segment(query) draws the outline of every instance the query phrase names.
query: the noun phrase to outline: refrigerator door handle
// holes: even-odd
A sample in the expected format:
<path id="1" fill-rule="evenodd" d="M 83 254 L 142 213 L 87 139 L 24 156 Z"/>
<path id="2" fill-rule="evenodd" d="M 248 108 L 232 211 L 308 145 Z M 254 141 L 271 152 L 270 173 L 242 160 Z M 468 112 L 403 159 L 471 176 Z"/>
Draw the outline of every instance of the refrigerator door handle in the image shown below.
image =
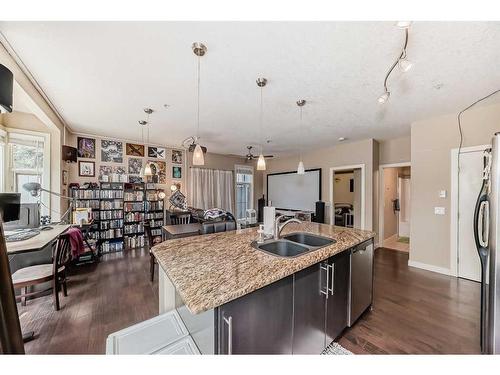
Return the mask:
<path id="1" fill-rule="evenodd" d="M 479 245 L 484 248 L 488 248 L 489 234 L 489 203 L 487 200 L 481 202 L 479 207 L 478 224 L 477 222 L 478 228 L 478 235 Z"/>

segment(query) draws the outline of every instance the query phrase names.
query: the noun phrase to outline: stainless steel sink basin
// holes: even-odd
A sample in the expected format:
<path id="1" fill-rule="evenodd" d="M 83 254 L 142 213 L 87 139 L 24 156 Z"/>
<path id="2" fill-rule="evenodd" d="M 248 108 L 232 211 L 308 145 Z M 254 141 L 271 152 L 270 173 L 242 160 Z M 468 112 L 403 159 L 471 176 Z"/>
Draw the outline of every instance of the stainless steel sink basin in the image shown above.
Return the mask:
<path id="1" fill-rule="evenodd" d="M 269 254 L 281 257 L 295 257 L 326 246 L 335 243 L 335 240 L 324 237 L 302 232 L 298 232 L 296 233 L 292 233 L 284 236 L 279 240 L 269 240 L 260 244 L 255 241 L 252 244 L 253 247 Z"/>
<path id="2" fill-rule="evenodd" d="M 294 233 L 283 236 L 282 238 L 297 243 L 312 247 L 321 247 L 329 245 L 335 243 L 335 241 L 331 239 L 324 237 L 302 232 L 297 232 L 299 233 Z"/>
<path id="3" fill-rule="evenodd" d="M 277 256 L 284 257 L 294 257 L 305 253 L 311 250 L 311 249 L 305 246 L 300 245 L 294 242 L 283 240 L 273 240 L 260 244 L 256 243 L 252 244 L 258 249 Z"/>

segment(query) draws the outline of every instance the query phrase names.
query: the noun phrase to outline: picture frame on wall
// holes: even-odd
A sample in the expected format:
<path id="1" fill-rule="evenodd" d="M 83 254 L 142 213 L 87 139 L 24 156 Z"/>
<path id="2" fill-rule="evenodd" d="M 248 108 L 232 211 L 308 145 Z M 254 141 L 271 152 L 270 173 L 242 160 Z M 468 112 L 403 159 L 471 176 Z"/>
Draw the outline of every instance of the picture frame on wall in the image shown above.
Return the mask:
<path id="1" fill-rule="evenodd" d="M 144 157 L 145 155 L 145 146 L 143 145 L 130 143 L 126 143 L 126 155 L 129 156 L 140 157 Z"/>
<path id="2" fill-rule="evenodd" d="M 92 138 L 82 137 L 77 137 L 77 149 L 78 157 L 95 159 L 96 153 L 96 140 Z"/>
<path id="3" fill-rule="evenodd" d="M 95 177 L 95 162 L 91 161 L 79 161 L 79 176 L 82 177 Z"/>
<path id="4" fill-rule="evenodd" d="M 166 159 L 166 150 L 165 148 L 157 147 L 148 147 L 148 157 L 151 158 L 162 159 Z"/>
<path id="5" fill-rule="evenodd" d="M 106 162 L 123 163 L 123 143 L 119 141 L 109 140 L 101 140 L 101 161 Z"/>
<path id="6" fill-rule="evenodd" d="M 128 172 L 129 174 L 138 175 L 142 172 L 141 171 L 143 164 L 143 160 L 138 158 L 129 158 L 128 161 Z"/>
<path id="7" fill-rule="evenodd" d="M 178 164 L 182 164 L 183 162 L 183 152 L 180 150 L 172 150 L 172 163 Z"/>
<path id="8" fill-rule="evenodd" d="M 182 177 L 182 168 L 179 166 L 173 166 L 172 169 L 172 178 L 175 179 L 181 179 Z"/>

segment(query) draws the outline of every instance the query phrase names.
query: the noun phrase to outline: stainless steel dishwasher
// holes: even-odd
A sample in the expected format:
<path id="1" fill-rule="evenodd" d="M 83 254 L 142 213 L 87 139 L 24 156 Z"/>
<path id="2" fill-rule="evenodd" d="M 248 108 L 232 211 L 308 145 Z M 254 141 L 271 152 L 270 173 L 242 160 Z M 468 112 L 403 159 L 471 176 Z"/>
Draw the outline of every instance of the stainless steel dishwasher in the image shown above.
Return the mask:
<path id="1" fill-rule="evenodd" d="M 351 327 L 365 310 L 371 306 L 373 298 L 373 242 L 371 239 L 356 246 L 351 250 L 349 286 L 348 309 L 348 326 Z"/>

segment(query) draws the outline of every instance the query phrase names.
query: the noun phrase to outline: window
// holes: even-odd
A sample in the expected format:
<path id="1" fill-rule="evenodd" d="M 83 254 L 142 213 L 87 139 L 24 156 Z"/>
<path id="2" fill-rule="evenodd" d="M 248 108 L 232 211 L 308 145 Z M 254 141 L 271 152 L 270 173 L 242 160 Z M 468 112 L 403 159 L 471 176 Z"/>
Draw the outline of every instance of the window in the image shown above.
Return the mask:
<path id="1" fill-rule="evenodd" d="M 41 184 L 43 188 L 49 189 L 50 185 L 50 140 L 49 135 L 41 133 L 14 129 L 7 129 L 6 135 L 7 139 L 7 148 L 3 148 L 4 152 L 0 154 L 3 159 L 6 156 L 7 161 L 5 169 L 7 173 L 3 173 L 5 191 L 9 191 L 21 193 L 21 203 L 34 203 L 41 202 L 43 206 L 47 207 L 46 210 L 50 207 L 50 198 L 47 194 L 43 194 L 39 197 L 33 197 L 30 193 L 23 189 L 24 184 L 30 182 L 37 182 Z"/>
<path id="2" fill-rule="evenodd" d="M 253 209 L 253 168 L 248 166 L 235 166 L 236 184 L 236 192 L 235 196 L 236 214 L 236 219 L 241 220 L 245 219 L 246 215 L 246 209 Z"/>

